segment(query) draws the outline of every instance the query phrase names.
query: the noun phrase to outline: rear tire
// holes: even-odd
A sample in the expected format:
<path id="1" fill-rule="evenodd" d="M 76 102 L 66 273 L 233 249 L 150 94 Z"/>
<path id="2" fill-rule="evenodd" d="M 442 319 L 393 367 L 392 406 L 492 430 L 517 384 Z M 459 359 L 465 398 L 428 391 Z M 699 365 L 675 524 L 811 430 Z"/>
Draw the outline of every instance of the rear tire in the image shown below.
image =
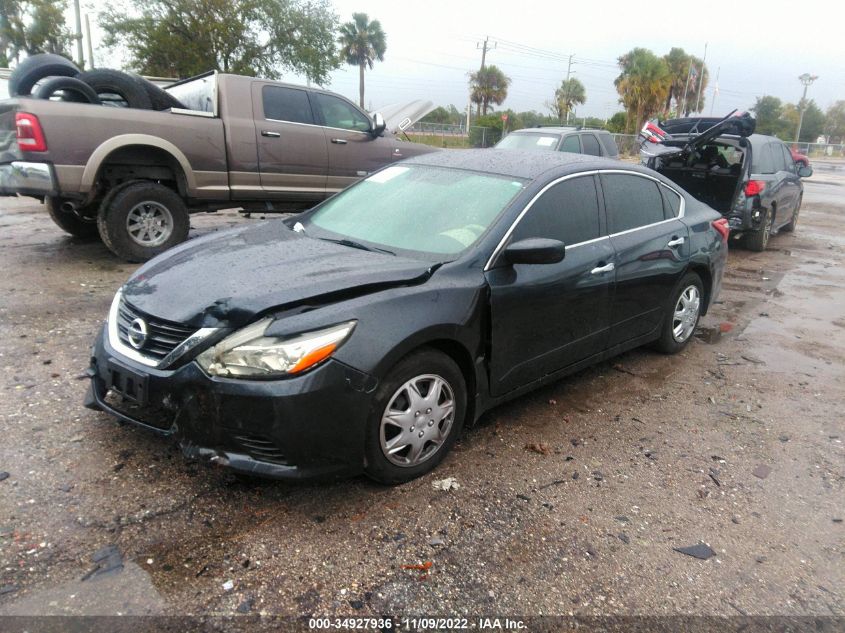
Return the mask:
<path id="1" fill-rule="evenodd" d="M 702 279 L 695 273 L 687 273 L 676 287 L 671 300 L 667 305 L 660 337 L 655 344 L 656 349 L 666 354 L 676 354 L 685 348 L 693 338 L 694 332 L 701 314 L 704 299 Z"/>
<path id="2" fill-rule="evenodd" d="M 441 462 L 453 445 L 462 429 L 467 408 L 467 392 L 464 377 L 455 362 L 445 354 L 432 349 L 425 349 L 413 353 L 400 360 L 389 372 L 376 391 L 367 421 L 365 445 L 366 475 L 379 482 L 390 485 L 404 483 L 431 471 Z"/>
<path id="3" fill-rule="evenodd" d="M 80 239 L 91 240 L 97 239 L 99 236 L 96 218 L 92 216 L 89 221 L 73 212 L 65 211 L 61 209 L 62 200 L 54 197 L 46 197 L 45 202 L 49 215 L 56 225 L 69 234 Z"/>
<path id="4" fill-rule="evenodd" d="M 747 249 L 758 252 L 763 252 L 766 248 L 770 238 L 773 219 L 771 209 L 767 209 L 760 229 L 751 233 L 746 233 L 744 237 L 744 245 Z"/>
<path id="5" fill-rule="evenodd" d="M 69 102 L 95 104 L 99 105 L 100 101 L 96 92 L 87 84 L 73 77 L 53 77 L 44 82 L 37 90 L 34 96 L 40 99 L 49 99 L 57 93 L 62 93 L 61 100 Z"/>
<path id="6" fill-rule="evenodd" d="M 121 71 L 106 69 L 96 69 L 80 73 L 77 78 L 87 84 L 95 91 L 102 102 L 111 101 L 103 97 L 107 95 L 117 95 L 124 101 L 129 108 L 150 110 L 152 105 L 143 82 L 129 74 Z"/>
<path id="7" fill-rule="evenodd" d="M 72 62 L 66 58 L 55 54 L 43 53 L 28 57 L 18 64 L 9 76 L 8 85 L 8 92 L 11 97 L 20 96 L 29 96 L 35 84 L 46 77 L 55 76 L 76 77 L 80 72 L 78 67 Z"/>
<path id="8" fill-rule="evenodd" d="M 125 184 L 110 192 L 101 205 L 97 219 L 99 233 L 105 245 L 120 258 L 132 262 L 144 262 L 187 239 L 190 226 L 187 209 L 182 199 L 176 192 L 158 183 L 147 181 L 134 181 Z"/>
<path id="9" fill-rule="evenodd" d="M 167 110 L 171 108 L 180 108 L 184 109 L 186 107 L 181 102 L 168 92 L 164 90 L 152 82 L 136 75 L 132 75 L 137 79 L 143 83 L 146 93 L 150 100 L 152 109 L 158 111 Z"/>

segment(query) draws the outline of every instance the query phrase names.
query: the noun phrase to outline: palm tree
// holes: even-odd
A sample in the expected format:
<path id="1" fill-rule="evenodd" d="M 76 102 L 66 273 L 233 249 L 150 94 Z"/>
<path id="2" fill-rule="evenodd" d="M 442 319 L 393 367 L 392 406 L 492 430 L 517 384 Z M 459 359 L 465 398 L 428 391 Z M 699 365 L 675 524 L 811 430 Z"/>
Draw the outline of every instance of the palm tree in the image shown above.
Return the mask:
<path id="1" fill-rule="evenodd" d="M 367 13 L 353 13 L 353 20 L 342 25 L 338 41 L 341 47 L 340 54 L 347 64 L 359 67 L 359 105 L 364 109 L 364 81 L 365 67 L 373 68 L 375 61 L 383 61 L 386 48 L 386 36 L 378 20 L 369 20 Z"/>
<path id="2" fill-rule="evenodd" d="M 507 96 L 507 90 L 511 80 L 499 69 L 494 65 L 489 65 L 470 75 L 471 101 L 477 105 L 482 114 L 486 115 L 491 103 L 501 105 Z"/>
<path id="3" fill-rule="evenodd" d="M 576 78 L 561 81 L 561 85 L 555 92 L 555 100 L 552 105 L 552 111 L 558 117 L 559 121 L 568 120 L 569 113 L 573 110 L 575 105 L 583 105 L 586 101 L 586 94 L 584 85 Z"/>
<path id="4" fill-rule="evenodd" d="M 648 49 L 634 48 L 628 53 L 619 58 L 618 62 L 622 72 L 614 81 L 622 103 L 627 111 L 627 124 L 629 132 L 637 133 L 647 118 L 658 112 L 663 105 L 672 80 L 668 65 L 664 59 L 658 57 Z"/>

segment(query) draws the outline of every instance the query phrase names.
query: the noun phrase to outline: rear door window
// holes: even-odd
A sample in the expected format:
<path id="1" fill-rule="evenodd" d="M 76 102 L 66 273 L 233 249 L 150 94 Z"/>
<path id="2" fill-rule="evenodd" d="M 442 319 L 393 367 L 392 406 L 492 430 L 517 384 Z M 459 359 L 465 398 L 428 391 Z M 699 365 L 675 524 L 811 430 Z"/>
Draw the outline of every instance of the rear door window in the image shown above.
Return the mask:
<path id="1" fill-rule="evenodd" d="M 313 124 L 314 121 L 307 92 L 302 90 L 277 86 L 267 85 L 262 88 L 262 99 L 265 118 L 274 120 L 308 124 Z"/>
<path id="2" fill-rule="evenodd" d="M 572 134 L 565 137 L 561 146 L 560 151 L 574 153 L 581 153 L 581 145 L 577 134 Z"/>
<path id="3" fill-rule="evenodd" d="M 772 174 L 776 171 L 771 144 L 767 143 L 758 145 L 752 147 L 752 172 L 759 174 Z"/>
<path id="4" fill-rule="evenodd" d="M 581 176 L 564 181 L 552 186 L 536 200 L 516 228 L 513 235 L 513 241 L 530 238 L 542 237 L 559 240 L 568 246 L 601 237 L 598 201 L 594 178 L 590 176 Z"/>
<path id="5" fill-rule="evenodd" d="M 602 174 L 601 178 L 608 223 L 608 233 L 613 234 L 659 222 L 664 220 L 664 212 L 663 199 L 658 187 L 657 183 L 647 178 L 635 175 L 621 174 Z"/>
<path id="6" fill-rule="evenodd" d="M 581 139 L 583 147 L 583 153 L 588 155 L 601 156 L 601 151 L 597 138 L 592 134 L 582 134 Z"/>

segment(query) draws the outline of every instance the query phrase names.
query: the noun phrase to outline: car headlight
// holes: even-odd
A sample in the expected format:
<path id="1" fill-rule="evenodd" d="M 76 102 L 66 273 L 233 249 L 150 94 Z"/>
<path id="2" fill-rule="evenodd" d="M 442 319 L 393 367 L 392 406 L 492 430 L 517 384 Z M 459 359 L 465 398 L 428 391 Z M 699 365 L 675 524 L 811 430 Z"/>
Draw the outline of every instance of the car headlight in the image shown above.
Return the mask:
<path id="1" fill-rule="evenodd" d="M 197 357 L 197 362 L 209 375 L 231 377 L 272 377 L 298 374 L 330 357 L 349 336 L 355 327 L 356 321 L 350 321 L 331 327 L 284 338 L 264 335 L 273 318 L 266 318 L 235 332 Z"/>

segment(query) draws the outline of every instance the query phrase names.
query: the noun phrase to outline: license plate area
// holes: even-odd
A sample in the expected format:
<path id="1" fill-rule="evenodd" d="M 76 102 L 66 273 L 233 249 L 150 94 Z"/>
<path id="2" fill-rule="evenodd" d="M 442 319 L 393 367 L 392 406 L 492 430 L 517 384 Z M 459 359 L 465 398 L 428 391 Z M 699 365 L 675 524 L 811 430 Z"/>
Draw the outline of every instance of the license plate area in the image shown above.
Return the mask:
<path id="1" fill-rule="evenodd" d="M 113 360 L 109 359 L 107 366 L 106 387 L 116 393 L 124 399 L 130 402 L 140 405 L 146 404 L 148 396 L 148 375 L 140 373 Z"/>

